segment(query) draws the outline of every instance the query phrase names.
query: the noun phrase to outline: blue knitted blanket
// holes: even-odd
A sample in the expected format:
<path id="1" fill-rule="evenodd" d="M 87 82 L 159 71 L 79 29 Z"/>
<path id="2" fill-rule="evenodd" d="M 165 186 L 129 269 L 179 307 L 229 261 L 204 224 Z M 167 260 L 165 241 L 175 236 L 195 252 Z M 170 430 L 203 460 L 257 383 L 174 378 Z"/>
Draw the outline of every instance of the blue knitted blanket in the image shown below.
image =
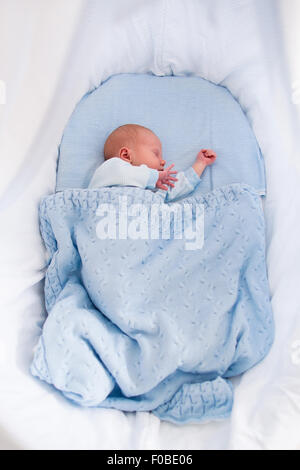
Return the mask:
<path id="1" fill-rule="evenodd" d="M 114 187 L 91 190 L 67 190 L 45 197 L 41 202 L 39 211 L 41 232 L 50 256 L 45 279 L 45 301 L 48 314 L 29 369 L 33 375 L 51 384 L 69 399 L 82 406 L 114 408 L 126 411 L 151 411 L 161 419 L 175 423 L 198 422 L 229 417 L 233 403 L 233 388 L 229 378 L 241 374 L 263 359 L 272 345 L 274 331 L 265 260 L 265 234 L 263 213 L 260 198 L 251 186 L 236 183 L 219 188 L 205 194 L 188 197 L 174 203 L 165 203 L 161 194 L 135 187 Z"/>

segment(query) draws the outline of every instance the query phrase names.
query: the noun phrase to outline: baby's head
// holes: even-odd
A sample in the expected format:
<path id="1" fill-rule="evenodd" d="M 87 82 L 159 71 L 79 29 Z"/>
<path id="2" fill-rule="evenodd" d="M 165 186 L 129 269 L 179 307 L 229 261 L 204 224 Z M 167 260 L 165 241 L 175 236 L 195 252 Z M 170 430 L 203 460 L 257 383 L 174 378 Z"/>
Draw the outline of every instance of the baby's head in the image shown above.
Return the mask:
<path id="1" fill-rule="evenodd" d="M 165 162 L 162 157 L 162 146 L 158 137 L 148 128 L 134 124 L 126 124 L 115 129 L 108 137 L 104 146 L 104 153 L 105 161 L 113 157 L 118 157 L 131 164 L 134 166 L 139 166 L 144 164 L 153 169 L 162 170 L 164 169 Z"/>

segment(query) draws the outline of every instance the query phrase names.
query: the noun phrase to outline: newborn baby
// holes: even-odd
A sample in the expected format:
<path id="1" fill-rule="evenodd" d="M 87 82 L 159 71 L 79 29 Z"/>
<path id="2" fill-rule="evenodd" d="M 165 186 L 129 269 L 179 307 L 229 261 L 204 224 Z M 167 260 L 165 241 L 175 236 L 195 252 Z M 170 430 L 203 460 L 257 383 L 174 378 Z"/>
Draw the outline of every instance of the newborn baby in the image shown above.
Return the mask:
<path id="1" fill-rule="evenodd" d="M 162 146 L 158 137 L 149 128 L 134 124 L 126 124 L 115 129 L 108 137 L 104 146 L 104 155 L 105 161 L 96 169 L 88 188 L 95 188 L 118 185 L 135 186 L 147 189 L 166 191 L 164 194 L 166 202 L 187 196 L 190 193 L 196 188 L 200 181 L 200 177 L 207 166 L 212 164 L 216 159 L 216 154 L 212 150 L 202 149 L 198 154 L 193 165 L 185 171 L 179 172 L 176 179 L 177 171 L 173 170 L 174 163 L 165 169 L 165 161 L 162 157 Z"/>

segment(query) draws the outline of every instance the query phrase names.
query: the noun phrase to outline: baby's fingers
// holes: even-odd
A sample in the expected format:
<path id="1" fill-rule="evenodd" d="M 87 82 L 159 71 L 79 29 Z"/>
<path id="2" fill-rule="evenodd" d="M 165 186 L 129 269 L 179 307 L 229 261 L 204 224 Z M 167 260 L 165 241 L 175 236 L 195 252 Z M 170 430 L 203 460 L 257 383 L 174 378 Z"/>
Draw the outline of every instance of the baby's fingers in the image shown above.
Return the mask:
<path id="1" fill-rule="evenodd" d="M 177 171 L 175 170 L 173 171 L 168 171 L 169 176 L 170 175 L 173 174 L 177 174 Z"/>
<path id="2" fill-rule="evenodd" d="M 176 178 L 170 177 L 166 177 L 161 181 L 166 184 L 167 184 L 171 181 L 178 181 L 178 179 Z"/>
<path id="3" fill-rule="evenodd" d="M 165 169 L 168 170 L 169 170 L 174 167 L 175 164 L 171 164 L 170 166 Z"/>

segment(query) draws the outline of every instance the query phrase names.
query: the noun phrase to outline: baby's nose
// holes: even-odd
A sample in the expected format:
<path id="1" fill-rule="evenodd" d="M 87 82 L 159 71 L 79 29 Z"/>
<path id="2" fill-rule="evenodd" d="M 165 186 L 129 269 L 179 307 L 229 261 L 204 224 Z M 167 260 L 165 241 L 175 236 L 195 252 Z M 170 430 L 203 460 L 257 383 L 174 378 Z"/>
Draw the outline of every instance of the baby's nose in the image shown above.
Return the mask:
<path id="1" fill-rule="evenodd" d="M 162 160 L 161 163 L 163 166 L 164 166 L 166 162 L 164 161 L 166 160 Z"/>

